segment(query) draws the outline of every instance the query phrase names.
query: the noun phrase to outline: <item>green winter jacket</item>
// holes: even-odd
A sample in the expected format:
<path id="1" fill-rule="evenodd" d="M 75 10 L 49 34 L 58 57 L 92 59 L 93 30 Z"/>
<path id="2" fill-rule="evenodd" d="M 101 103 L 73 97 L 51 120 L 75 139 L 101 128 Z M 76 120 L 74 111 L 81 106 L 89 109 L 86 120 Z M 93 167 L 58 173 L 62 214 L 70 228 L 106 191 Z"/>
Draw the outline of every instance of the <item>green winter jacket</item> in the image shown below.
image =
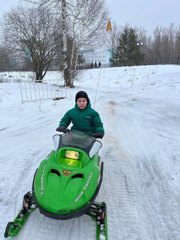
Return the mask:
<path id="1" fill-rule="evenodd" d="M 99 115 L 95 110 L 91 108 L 91 106 L 90 102 L 89 102 L 86 108 L 82 110 L 78 107 L 77 103 L 76 103 L 74 108 L 71 109 L 67 112 L 65 114 L 61 120 L 59 124 L 59 126 L 63 126 L 67 128 L 72 121 L 73 127 L 72 125 L 71 130 L 78 130 L 83 132 L 87 134 L 87 135 L 91 135 L 94 133 L 100 132 L 104 133 L 103 123 L 102 122 Z"/>

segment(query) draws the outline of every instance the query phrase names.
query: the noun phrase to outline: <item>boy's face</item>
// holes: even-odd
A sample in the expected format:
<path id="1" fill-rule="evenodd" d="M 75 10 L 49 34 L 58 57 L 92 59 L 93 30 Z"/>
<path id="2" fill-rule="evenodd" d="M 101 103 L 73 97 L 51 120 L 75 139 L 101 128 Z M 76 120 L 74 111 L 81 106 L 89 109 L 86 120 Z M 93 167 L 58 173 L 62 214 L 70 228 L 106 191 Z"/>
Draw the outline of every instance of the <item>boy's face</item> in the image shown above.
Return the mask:
<path id="1" fill-rule="evenodd" d="M 78 98 L 77 103 L 77 104 L 80 109 L 85 109 L 87 105 L 88 102 L 87 102 L 86 98 Z"/>

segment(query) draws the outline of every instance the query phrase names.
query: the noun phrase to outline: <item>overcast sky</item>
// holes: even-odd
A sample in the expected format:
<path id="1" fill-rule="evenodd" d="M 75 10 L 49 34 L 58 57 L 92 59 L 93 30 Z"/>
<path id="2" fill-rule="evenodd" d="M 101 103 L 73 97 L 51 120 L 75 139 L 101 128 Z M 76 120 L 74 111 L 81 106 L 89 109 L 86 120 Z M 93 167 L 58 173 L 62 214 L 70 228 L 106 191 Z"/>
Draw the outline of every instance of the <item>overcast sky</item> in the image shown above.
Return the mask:
<path id="1" fill-rule="evenodd" d="M 104 0 L 107 2 L 107 6 L 109 10 L 110 15 L 110 19 L 115 22 L 119 26 L 123 26 L 128 23 L 132 27 L 143 27 L 147 32 L 147 34 L 152 34 L 154 29 L 158 26 L 167 27 L 172 23 L 179 27 L 180 23 L 180 0 Z"/>
<path id="2" fill-rule="evenodd" d="M 107 7 L 109 10 L 109 16 L 112 22 L 115 22 L 119 26 L 123 26 L 128 23 L 132 27 L 143 27 L 147 32 L 147 34 L 152 34 L 154 29 L 158 26 L 167 27 L 172 23 L 179 27 L 180 23 L 180 0 L 105 0 Z M 13 7 L 15 7 L 24 0 L 0 0 L 0 16 L 2 17 L 5 12 L 10 10 Z"/>
<path id="3" fill-rule="evenodd" d="M 21 1 L 22 0 L 0 0 L 0 17 L 2 17 L 5 12 L 10 10 L 12 8 L 17 6 Z"/>

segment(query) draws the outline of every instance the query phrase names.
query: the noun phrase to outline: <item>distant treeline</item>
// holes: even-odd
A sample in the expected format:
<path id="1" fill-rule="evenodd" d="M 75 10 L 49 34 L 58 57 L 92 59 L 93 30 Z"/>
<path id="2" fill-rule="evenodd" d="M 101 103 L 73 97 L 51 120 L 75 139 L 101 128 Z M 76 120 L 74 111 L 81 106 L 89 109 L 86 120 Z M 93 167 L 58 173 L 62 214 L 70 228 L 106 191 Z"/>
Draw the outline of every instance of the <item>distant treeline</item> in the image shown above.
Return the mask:
<path id="1" fill-rule="evenodd" d="M 51 17 L 51 14 L 46 10 L 45 14 L 43 15 L 45 23 L 41 24 L 42 16 L 37 25 L 33 24 L 37 27 L 31 31 L 27 37 L 27 39 L 17 35 L 18 24 L 13 25 L 16 19 L 18 19 L 22 12 L 10 12 L 3 26 L 7 27 L 4 37 L 6 39 L 5 44 L 0 46 L 0 71 L 35 71 L 38 79 L 43 79 L 43 72 L 49 70 L 62 70 L 64 65 L 63 60 L 63 48 L 62 33 L 57 31 L 56 18 L 51 22 L 46 23 L 47 19 L 47 16 Z M 175 26 L 172 24 L 167 28 L 157 27 L 154 31 L 152 36 L 148 36 L 145 30 L 131 27 L 127 25 L 119 28 L 113 25 L 112 32 L 106 34 L 107 38 L 107 49 L 111 49 L 111 55 L 109 62 L 106 66 L 110 66 L 114 67 L 121 66 L 146 65 L 159 64 L 180 64 L 180 26 Z M 100 59 L 95 63 L 86 62 L 78 46 L 75 39 L 68 37 L 67 47 L 67 51 L 68 66 L 71 71 L 82 69 L 104 66 Z M 38 33 L 37 29 L 39 25 L 42 27 L 41 32 L 46 27 L 48 34 L 48 38 L 46 33 L 43 37 L 41 33 L 41 40 L 38 40 L 38 35 L 33 36 L 34 33 Z M 21 30 L 24 34 L 30 27 L 30 25 L 26 26 L 25 21 L 21 21 Z M 100 35 L 96 34 L 96 38 L 98 45 L 101 41 Z M 23 14 L 24 20 L 27 16 L 32 17 L 31 11 L 28 15 Z M 92 47 L 98 50 L 99 45 Z M 88 47 L 90 43 L 90 38 L 87 43 Z M 55 29 L 51 29 L 53 25 Z"/>
<path id="2" fill-rule="evenodd" d="M 176 28 L 173 24 L 166 28 L 162 28 L 157 27 L 154 31 L 153 37 L 148 37 L 145 31 L 143 30 L 134 29 L 128 26 L 126 26 L 120 31 L 117 30 L 111 38 L 112 54 L 111 62 L 112 66 L 122 66 L 126 65 L 131 66 L 131 65 L 154 64 L 180 64 L 180 26 Z"/>

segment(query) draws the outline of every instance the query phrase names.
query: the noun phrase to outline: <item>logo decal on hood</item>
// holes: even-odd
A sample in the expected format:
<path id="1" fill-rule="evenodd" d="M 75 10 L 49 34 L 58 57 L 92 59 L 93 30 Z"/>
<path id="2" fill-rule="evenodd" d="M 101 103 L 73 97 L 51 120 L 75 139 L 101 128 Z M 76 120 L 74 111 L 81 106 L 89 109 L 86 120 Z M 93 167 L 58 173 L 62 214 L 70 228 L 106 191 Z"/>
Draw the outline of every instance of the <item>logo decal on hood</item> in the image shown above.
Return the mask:
<path id="1" fill-rule="evenodd" d="M 66 176 L 70 175 L 72 172 L 68 170 L 62 170 L 63 174 Z"/>

